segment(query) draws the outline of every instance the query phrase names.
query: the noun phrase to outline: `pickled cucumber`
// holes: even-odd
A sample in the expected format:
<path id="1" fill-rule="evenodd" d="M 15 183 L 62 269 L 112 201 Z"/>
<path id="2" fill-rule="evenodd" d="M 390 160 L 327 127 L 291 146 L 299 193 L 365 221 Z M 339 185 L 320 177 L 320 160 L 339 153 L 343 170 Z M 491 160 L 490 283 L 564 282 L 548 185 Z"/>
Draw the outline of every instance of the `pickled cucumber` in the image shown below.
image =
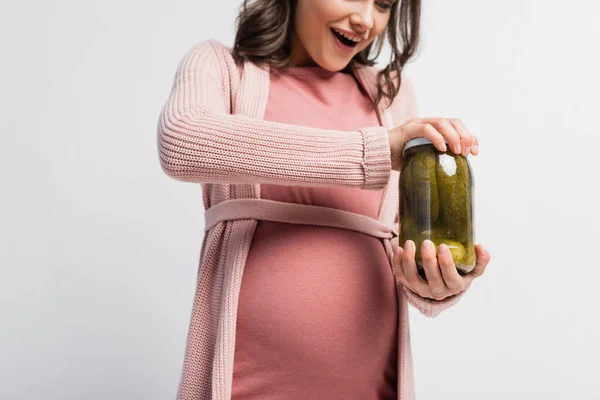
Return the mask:
<path id="1" fill-rule="evenodd" d="M 465 248 L 461 243 L 454 241 L 446 239 L 441 239 L 435 238 L 431 240 L 435 245 L 436 251 L 436 255 L 440 254 L 439 253 L 439 245 L 443 244 L 447 245 L 449 249 L 453 259 L 455 263 L 462 261 L 465 257 L 466 253 Z"/>
<path id="2" fill-rule="evenodd" d="M 438 219 L 440 208 L 435 168 L 436 162 L 436 153 L 433 151 L 423 151 L 414 156 L 407 167 L 407 172 L 404 176 L 404 192 L 410 195 L 405 197 L 414 213 L 414 217 L 418 226 L 429 225 Z"/>
<path id="3" fill-rule="evenodd" d="M 476 253 L 474 245 L 467 245 L 466 248 L 466 253 L 462 260 L 458 263 L 455 262 L 458 271 L 462 274 L 466 274 L 470 272 L 474 269 L 476 262 Z"/>
<path id="4" fill-rule="evenodd" d="M 414 229 L 414 225 L 412 217 L 410 213 L 410 185 L 409 187 L 410 179 L 410 168 L 402 168 L 399 184 L 399 194 L 400 198 L 399 213 L 399 237 L 400 245 L 404 246 L 405 241 L 413 236 Z"/>
<path id="5" fill-rule="evenodd" d="M 472 190 L 467 190 L 467 197 L 468 205 L 470 206 L 467 210 L 469 214 L 467 222 L 467 238 L 464 244 L 467 251 L 466 257 L 463 259 L 462 266 L 464 272 L 467 273 L 472 271 L 476 264 L 476 250 L 474 240 L 475 240 L 475 236 L 473 228 L 473 211 L 472 207 L 474 203 L 474 194 Z M 472 174 L 470 168 L 468 172 L 469 182 L 469 187 L 473 186 L 473 179 Z"/>
<path id="6" fill-rule="evenodd" d="M 469 175 L 469 170 L 466 159 L 461 156 L 452 157 L 448 155 L 440 155 L 440 161 L 436 166 L 436 174 L 437 186 L 439 197 L 439 209 L 440 225 L 446 230 L 446 234 L 459 242 L 465 242 L 470 235 L 471 228 L 469 223 L 470 217 L 469 213 L 468 192 L 470 188 Z"/>

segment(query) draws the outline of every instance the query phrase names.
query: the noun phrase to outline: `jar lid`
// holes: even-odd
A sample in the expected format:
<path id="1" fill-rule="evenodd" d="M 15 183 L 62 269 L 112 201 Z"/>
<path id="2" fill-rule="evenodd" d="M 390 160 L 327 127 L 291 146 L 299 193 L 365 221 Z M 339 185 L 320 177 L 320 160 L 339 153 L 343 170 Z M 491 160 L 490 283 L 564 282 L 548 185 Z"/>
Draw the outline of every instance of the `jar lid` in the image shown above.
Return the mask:
<path id="1" fill-rule="evenodd" d="M 419 145 L 432 144 L 432 141 L 427 138 L 421 137 L 417 137 L 419 138 L 414 138 L 405 143 L 402 153 L 403 154 L 408 149 L 412 147 L 419 146 Z M 445 137 L 444 140 L 447 145 L 449 143 L 448 142 Z"/>

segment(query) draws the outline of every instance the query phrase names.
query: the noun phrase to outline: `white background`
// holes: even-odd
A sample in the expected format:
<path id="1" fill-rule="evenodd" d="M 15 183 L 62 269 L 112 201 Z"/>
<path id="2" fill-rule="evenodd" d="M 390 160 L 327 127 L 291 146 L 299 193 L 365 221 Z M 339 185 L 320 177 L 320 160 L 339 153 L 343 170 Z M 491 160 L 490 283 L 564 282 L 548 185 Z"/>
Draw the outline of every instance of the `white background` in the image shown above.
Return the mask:
<path id="1" fill-rule="evenodd" d="M 177 64 L 196 41 L 213 38 L 231 46 L 239 1 L 174 1 L 54 0 L 6 2 L 0 7 L 0 97 L 2 132 L 0 167 L 0 399 L 174 399 L 182 364 L 204 226 L 200 185 L 170 180 L 160 169 L 156 141 L 157 116 L 168 95 Z M 412 337 L 418 399 L 496 400 L 505 399 L 600 399 L 599 247 L 598 176 L 600 64 L 598 50 L 600 5 L 591 1 L 506 0 L 500 1 L 424 1 L 421 50 L 406 68 L 414 80 L 422 116 L 460 118 L 481 141 L 481 156 L 470 158 L 475 172 L 477 241 L 490 249 L 493 259 L 485 275 L 476 281 L 459 305 L 430 320 L 411 309 Z"/>

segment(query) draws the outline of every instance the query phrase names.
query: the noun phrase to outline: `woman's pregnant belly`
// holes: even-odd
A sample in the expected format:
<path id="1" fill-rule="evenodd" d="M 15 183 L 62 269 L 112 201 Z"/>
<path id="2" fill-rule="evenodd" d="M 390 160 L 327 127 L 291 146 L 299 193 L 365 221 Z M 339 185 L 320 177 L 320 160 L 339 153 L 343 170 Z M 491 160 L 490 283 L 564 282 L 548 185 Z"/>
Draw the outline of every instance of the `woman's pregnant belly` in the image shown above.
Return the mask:
<path id="1" fill-rule="evenodd" d="M 381 239 L 357 232 L 342 229 L 259 221 L 248 256 L 242 282 L 238 308 L 232 399 L 332 399 L 336 398 L 359 399 L 393 399 L 396 393 L 397 321 L 398 313 L 395 283 Z"/>

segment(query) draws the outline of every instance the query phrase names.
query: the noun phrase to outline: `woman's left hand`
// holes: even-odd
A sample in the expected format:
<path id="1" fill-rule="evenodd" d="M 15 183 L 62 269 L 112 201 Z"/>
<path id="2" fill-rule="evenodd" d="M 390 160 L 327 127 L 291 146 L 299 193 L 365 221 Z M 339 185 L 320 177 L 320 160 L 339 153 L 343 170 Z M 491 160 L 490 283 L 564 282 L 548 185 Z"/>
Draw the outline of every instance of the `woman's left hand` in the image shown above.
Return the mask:
<path id="1" fill-rule="evenodd" d="M 422 297 L 438 300 L 442 300 L 450 296 L 455 295 L 469 288 L 473 280 L 482 275 L 491 259 L 490 253 L 480 244 L 476 246 L 476 265 L 470 273 L 461 276 L 456 269 L 452 256 L 447 246 L 442 244 L 439 248 L 439 254 L 437 258 L 434 244 L 429 239 L 423 242 L 421 254 L 424 269 L 427 281 L 418 274 L 415 259 L 415 245 L 413 241 L 407 240 L 404 249 L 399 246 L 394 254 L 393 261 L 394 270 L 400 283 L 418 295 Z"/>

